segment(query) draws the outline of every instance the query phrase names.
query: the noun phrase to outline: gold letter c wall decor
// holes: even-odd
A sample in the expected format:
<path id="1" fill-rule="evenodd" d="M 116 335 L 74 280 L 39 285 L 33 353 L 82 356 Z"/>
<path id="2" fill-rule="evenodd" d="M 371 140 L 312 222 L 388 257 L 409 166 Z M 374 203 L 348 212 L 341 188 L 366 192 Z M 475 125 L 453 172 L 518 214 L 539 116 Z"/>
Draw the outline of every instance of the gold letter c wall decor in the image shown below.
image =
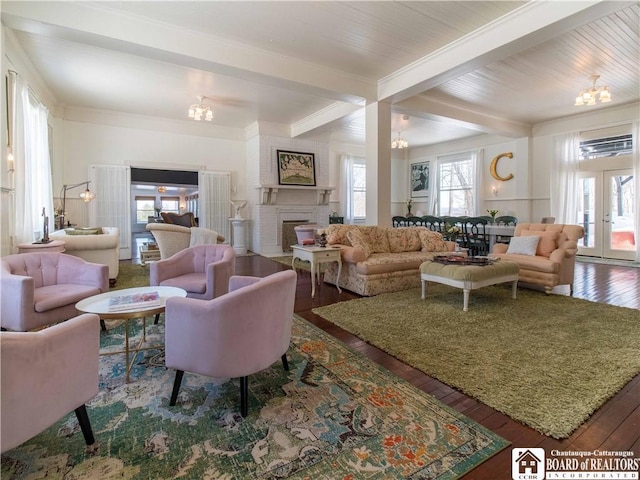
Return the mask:
<path id="1" fill-rule="evenodd" d="M 499 176 L 497 172 L 497 166 L 498 160 L 504 157 L 513 158 L 513 152 L 508 152 L 506 153 L 502 153 L 493 158 L 490 167 L 490 171 L 492 176 L 497 180 L 503 181 L 507 181 L 513 178 L 513 174 L 511 172 L 508 176 L 504 177 Z"/>

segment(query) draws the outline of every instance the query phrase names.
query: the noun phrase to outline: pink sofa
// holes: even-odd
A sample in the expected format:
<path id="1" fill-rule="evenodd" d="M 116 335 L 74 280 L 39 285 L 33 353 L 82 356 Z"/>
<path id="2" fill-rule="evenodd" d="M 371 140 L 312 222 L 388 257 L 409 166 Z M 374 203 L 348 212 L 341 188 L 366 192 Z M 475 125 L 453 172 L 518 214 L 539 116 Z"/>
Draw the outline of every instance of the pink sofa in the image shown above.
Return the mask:
<path id="1" fill-rule="evenodd" d="M 366 226 L 334 224 L 325 228 L 328 244 L 341 247 L 342 268 L 341 277 L 337 278 L 338 267 L 335 262 L 330 264 L 324 275 L 324 281 L 333 284 L 339 283 L 341 287 L 364 296 L 371 296 L 387 292 L 392 292 L 420 286 L 420 266 L 424 261 L 433 259 L 436 254 L 454 250 L 456 243 L 445 241 L 440 233 L 431 231 L 425 227 L 407 227 L 393 228 L 374 226 Z"/>
<path id="2" fill-rule="evenodd" d="M 2 291 L 2 301 L 0 305 L 1 326 L 9 330 L 20 331 L 28 331 L 72 318 L 78 314 L 74 304 L 86 297 L 109 291 L 109 270 L 107 265 L 86 262 L 80 258 L 62 253 L 48 253 L 32 252 L 1 257 L 0 280 Z"/>

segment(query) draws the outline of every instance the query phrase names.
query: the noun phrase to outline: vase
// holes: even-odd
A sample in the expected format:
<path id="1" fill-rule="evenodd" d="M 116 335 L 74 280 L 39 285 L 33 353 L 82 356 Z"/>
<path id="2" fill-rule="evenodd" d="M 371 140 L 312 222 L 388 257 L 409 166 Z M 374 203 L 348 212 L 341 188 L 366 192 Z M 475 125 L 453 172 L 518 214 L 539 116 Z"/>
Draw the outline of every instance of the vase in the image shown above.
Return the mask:
<path id="1" fill-rule="evenodd" d="M 320 235 L 318 241 L 318 245 L 321 247 L 326 247 L 327 243 L 326 233 L 325 235 L 324 233 Z"/>

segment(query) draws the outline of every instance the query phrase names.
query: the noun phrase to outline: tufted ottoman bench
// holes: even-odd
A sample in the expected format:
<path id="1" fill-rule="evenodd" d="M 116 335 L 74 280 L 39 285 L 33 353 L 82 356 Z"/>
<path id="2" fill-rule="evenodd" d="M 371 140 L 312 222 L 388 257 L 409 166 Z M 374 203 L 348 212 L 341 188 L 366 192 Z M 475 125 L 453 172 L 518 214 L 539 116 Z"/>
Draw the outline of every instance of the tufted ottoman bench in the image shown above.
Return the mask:
<path id="1" fill-rule="evenodd" d="M 478 288 L 501 283 L 512 282 L 512 298 L 516 298 L 519 267 L 517 263 L 501 260 L 488 265 L 443 264 L 436 261 L 426 261 L 421 264 L 420 269 L 422 292 L 421 299 L 425 299 L 426 282 L 430 281 L 447 285 L 458 288 L 463 289 L 463 311 L 467 311 L 470 291 Z"/>

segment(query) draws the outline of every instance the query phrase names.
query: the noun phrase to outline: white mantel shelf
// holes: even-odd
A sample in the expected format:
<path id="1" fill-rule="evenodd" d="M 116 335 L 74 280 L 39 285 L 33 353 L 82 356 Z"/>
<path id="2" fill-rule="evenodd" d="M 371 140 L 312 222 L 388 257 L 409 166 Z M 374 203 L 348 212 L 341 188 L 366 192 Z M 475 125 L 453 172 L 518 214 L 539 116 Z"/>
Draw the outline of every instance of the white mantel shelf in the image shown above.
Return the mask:
<path id="1" fill-rule="evenodd" d="M 277 204 L 277 195 L 279 190 L 315 191 L 317 193 L 316 200 L 317 205 L 328 205 L 330 196 L 335 187 L 309 186 L 281 185 L 260 185 L 253 188 L 259 189 L 259 204 L 264 205 L 273 205 Z"/>

